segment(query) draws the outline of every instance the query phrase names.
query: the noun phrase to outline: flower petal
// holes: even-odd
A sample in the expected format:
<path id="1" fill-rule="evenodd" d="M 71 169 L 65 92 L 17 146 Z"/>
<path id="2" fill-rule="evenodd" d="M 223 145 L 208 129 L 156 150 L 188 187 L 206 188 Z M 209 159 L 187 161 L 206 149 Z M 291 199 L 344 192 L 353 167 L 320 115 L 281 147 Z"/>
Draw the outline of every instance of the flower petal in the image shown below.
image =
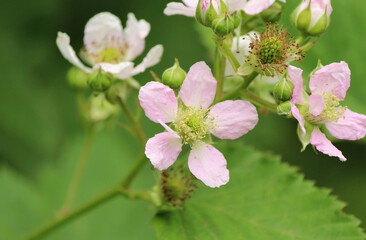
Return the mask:
<path id="1" fill-rule="evenodd" d="M 302 133 L 302 138 L 304 138 L 306 134 L 305 125 L 305 121 L 304 117 L 300 114 L 299 110 L 296 106 L 295 104 L 292 104 L 291 110 L 293 117 L 298 121 L 301 131 L 302 129 L 303 135 Z"/>
<path id="2" fill-rule="evenodd" d="M 127 79 L 133 70 L 133 65 L 135 65 L 131 62 L 122 62 L 117 64 L 105 63 L 100 63 L 96 64 L 93 68 L 93 70 L 99 69 L 99 67 L 101 67 L 103 71 L 110 73 L 123 80 Z"/>
<path id="3" fill-rule="evenodd" d="M 141 63 L 135 67 L 136 68 L 132 71 L 131 76 L 136 75 L 140 73 L 145 71 L 148 68 L 155 65 L 160 62 L 163 52 L 163 46 L 161 45 L 156 45 L 151 49 Z"/>
<path id="4" fill-rule="evenodd" d="M 229 11 L 229 12 L 240 11 L 238 10 L 243 10 L 245 6 L 247 3 L 247 1 L 245 0 L 227 0 Z"/>
<path id="5" fill-rule="evenodd" d="M 325 134 L 320 131 L 318 127 L 315 127 L 311 135 L 310 142 L 311 144 L 315 146 L 317 150 L 321 152 L 330 156 L 338 157 L 341 161 L 346 161 L 346 159 L 343 155 L 341 151 L 336 148 L 326 137 Z"/>
<path id="6" fill-rule="evenodd" d="M 312 115 L 316 116 L 320 115 L 323 111 L 325 107 L 325 104 L 322 95 L 317 94 L 313 94 L 309 96 L 308 101 L 309 107 L 309 111 Z"/>
<path id="7" fill-rule="evenodd" d="M 202 107 L 204 109 L 208 108 L 212 103 L 215 97 L 217 81 L 212 74 L 211 70 L 205 62 L 201 61 L 193 65 L 190 69 L 181 87 L 180 94 L 179 92 L 181 98 L 183 102 L 186 106 L 190 106 L 198 108 Z"/>
<path id="8" fill-rule="evenodd" d="M 185 6 L 184 4 L 175 2 L 170 2 L 172 3 L 168 3 L 166 8 L 164 10 L 164 14 L 169 16 L 174 15 L 182 15 L 190 17 L 194 17 L 195 16 L 196 8 L 190 7 Z"/>
<path id="9" fill-rule="evenodd" d="M 127 44 L 128 47 L 127 47 L 125 55 L 127 60 L 133 60 L 142 53 L 145 48 L 145 39 L 149 33 L 150 31 L 150 24 L 144 20 L 140 20 L 138 21 L 133 13 L 129 13 L 126 28 L 124 31 L 124 36 L 126 40 Z"/>
<path id="10" fill-rule="evenodd" d="M 245 12 L 250 15 L 255 15 L 261 12 L 271 6 L 275 1 L 276 0 L 250 0 L 246 5 L 244 9 Z"/>
<path id="11" fill-rule="evenodd" d="M 355 113 L 348 109 L 346 109 L 345 113 L 341 116 L 340 117 L 337 122 L 330 122 L 326 123 L 326 126 L 331 135 L 339 139 L 350 140 L 357 140 L 363 138 L 366 134 L 366 115 Z"/>
<path id="12" fill-rule="evenodd" d="M 303 87 L 303 83 L 302 74 L 303 70 L 301 69 L 290 65 L 288 69 L 288 72 L 290 79 L 294 86 L 292 98 L 292 102 L 295 104 L 304 104 Z"/>
<path id="13" fill-rule="evenodd" d="M 191 8 L 192 8 L 196 9 L 197 5 L 199 1 L 200 0 L 182 0 L 184 3 L 186 5 Z"/>
<path id="14" fill-rule="evenodd" d="M 229 180 L 229 172 L 226 166 L 227 162 L 222 153 L 212 146 L 210 145 L 203 144 L 198 146 L 191 150 L 188 161 L 188 166 L 193 175 L 200 180 L 206 185 L 212 188 L 220 186 L 226 184 Z"/>
<path id="15" fill-rule="evenodd" d="M 256 125 L 258 121 L 258 115 L 255 107 L 250 103 L 246 101 L 240 100 L 233 101 L 228 99 L 227 101 L 221 102 L 213 106 L 209 113 L 209 118 L 214 117 L 213 123 L 214 121 L 215 128 L 212 130 L 210 132 L 217 137 L 223 139 L 235 139 L 240 137 L 248 132 L 253 129 Z"/>
<path id="16" fill-rule="evenodd" d="M 92 17 L 87 23 L 85 27 L 84 34 L 84 43 L 87 51 L 91 53 L 98 54 L 106 48 L 111 47 L 120 47 L 123 43 L 123 35 L 121 22 L 119 18 L 112 14 L 108 12 L 101 12 Z"/>
<path id="17" fill-rule="evenodd" d="M 151 162 L 154 167 L 160 170 L 165 170 L 175 162 L 178 156 L 182 150 L 181 143 L 181 139 L 167 132 L 157 134 L 146 142 L 145 155 L 149 158 Z"/>
<path id="18" fill-rule="evenodd" d="M 350 70 L 347 63 L 343 62 L 337 63 L 333 63 L 326 66 L 315 72 L 311 77 L 309 82 L 309 86 L 313 94 L 314 93 L 320 93 L 318 94 L 327 93 L 331 93 L 340 98 L 340 99 L 344 99 L 347 91 L 350 86 Z"/>
<path id="19" fill-rule="evenodd" d="M 177 99 L 175 95 L 173 90 L 159 82 L 148 82 L 147 84 L 140 88 L 139 95 L 138 97 L 140 102 L 141 107 L 143 108 L 146 116 L 151 120 L 157 123 L 160 121 L 165 122 L 170 122 L 174 120 L 176 116 L 178 105 Z"/>
<path id="20" fill-rule="evenodd" d="M 251 39 L 247 36 L 255 32 L 252 32 L 247 35 L 245 35 L 238 37 L 234 37 L 233 39 L 233 43 L 231 49 L 232 52 L 236 58 L 239 62 L 244 62 L 246 58 L 249 54 Z M 235 74 L 234 70 L 228 60 L 226 60 L 225 69 L 225 75 L 227 76 Z"/>
<path id="21" fill-rule="evenodd" d="M 75 51 L 73 49 L 70 45 L 70 38 L 66 33 L 58 32 L 58 37 L 57 35 L 56 43 L 62 55 L 72 64 L 78 67 L 84 71 L 88 73 L 89 73 L 92 71 L 91 69 L 86 67 L 79 59 L 76 55 Z"/>

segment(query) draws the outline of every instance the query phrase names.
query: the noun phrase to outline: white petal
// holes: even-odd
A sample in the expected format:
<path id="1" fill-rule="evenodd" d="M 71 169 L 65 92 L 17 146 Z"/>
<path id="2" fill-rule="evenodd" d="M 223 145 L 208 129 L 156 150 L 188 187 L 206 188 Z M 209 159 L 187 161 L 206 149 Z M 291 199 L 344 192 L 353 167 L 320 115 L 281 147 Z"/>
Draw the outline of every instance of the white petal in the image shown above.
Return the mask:
<path id="1" fill-rule="evenodd" d="M 133 13 L 129 13 L 128 16 L 127 25 L 125 30 L 124 31 L 124 35 L 127 42 L 126 59 L 129 60 L 133 60 L 142 53 L 145 47 L 145 39 L 149 33 L 150 31 L 150 24 L 144 20 L 140 20 L 138 21 Z"/>
<path id="2" fill-rule="evenodd" d="M 129 75 L 133 72 L 133 63 L 131 62 L 122 62 L 117 64 L 105 63 L 100 63 L 96 64 L 93 68 L 93 70 L 97 70 L 100 66 L 101 67 L 103 71 L 110 73 L 123 80 L 124 80 L 130 77 Z"/>
<path id="3" fill-rule="evenodd" d="M 132 75 L 130 76 L 136 75 L 140 73 L 145 71 L 148 68 L 155 65 L 160 62 L 163 52 L 163 46 L 161 45 L 156 45 L 151 49 L 141 63 L 135 67 L 136 68 L 132 71 Z"/>
<path id="4" fill-rule="evenodd" d="M 190 170 L 195 177 L 199 179 L 206 185 L 212 188 L 220 186 L 226 184 L 229 180 L 229 172 L 227 168 L 227 163 L 225 158 L 222 153 L 212 146 L 210 145 L 203 144 L 198 146 L 191 150 L 188 161 L 188 166 Z"/>
<path id="5" fill-rule="evenodd" d="M 78 58 L 76 55 L 75 51 L 73 49 L 70 45 L 70 38 L 66 33 L 58 32 L 58 37 L 57 35 L 56 43 L 60 51 L 65 58 L 72 64 L 78 67 L 88 73 L 89 73 L 92 71 L 91 69 L 86 67 Z"/>
<path id="6" fill-rule="evenodd" d="M 190 7 L 185 6 L 184 4 L 175 2 L 170 2 L 172 3 L 168 3 L 166 8 L 164 10 L 164 14 L 169 16 L 172 15 L 182 15 L 190 17 L 194 17 L 195 16 L 196 8 Z"/>
<path id="7" fill-rule="evenodd" d="M 111 47 L 120 47 L 123 43 L 123 37 L 122 26 L 119 18 L 112 14 L 108 12 L 101 12 L 92 17 L 87 23 L 85 27 L 84 34 L 84 43 L 87 51 L 90 53 L 98 54 L 106 48 Z"/>
<path id="8" fill-rule="evenodd" d="M 182 150 L 181 143 L 181 139 L 176 137 L 168 132 L 163 132 L 165 133 L 160 133 L 149 139 L 146 144 L 145 152 L 146 156 L 150 159 L 151 162 L 154 167 L 160 170 L 165 170 L 175 162 L 178 156 Z"/>

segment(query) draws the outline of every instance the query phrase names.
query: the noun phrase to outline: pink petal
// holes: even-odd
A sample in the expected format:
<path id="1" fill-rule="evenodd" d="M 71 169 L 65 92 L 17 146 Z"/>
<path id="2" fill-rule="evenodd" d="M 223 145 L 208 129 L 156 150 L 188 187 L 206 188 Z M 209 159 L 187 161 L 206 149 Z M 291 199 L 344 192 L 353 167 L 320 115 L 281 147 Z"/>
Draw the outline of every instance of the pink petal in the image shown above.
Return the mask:
<path id="1" fill-rule="evenodd" d="M 181 3 L 174 2 L 169 2 L 164 10 L 164 14 L 169 16 L 172 15 L 182 15 L 190 17 L 194 17 L 195 16 L 196 8 L 190 7 L 188 7 Z"/>
<path id="2" fill-rule="evenodd" d="M 292 106 L 291 111 L 294 118 L 297 119 L 298 122 L 301 129 L 303 133 L 302 139 L 303 138 L 304 138 L 306 134 L 305 125 L 305 120 L 304 118 L 300 113 L 298 109 L 295 104 L 292 104 Z"/>
<path id="3" fill-rule="evenodd" d="M 247 0 L 227 0 L 229 11 L 230 12 L 238 11 L 243 10 L 247 2 L 245 1 Z"/>
<path id="4" fill-rule="evenodd" d="M 160 170 L 165 170 L 175 162 L 178 156 L 182 150 L 181 143 L 181 139 L 167 132 L 156 134 L 156 135 L 148 140 L 146 144 L 145 153 L 147 157 L 151 162 L 154 167 Z"/>
<path id="5" fill-rule="evenodd" d="M 182 0 L 187 6 L 192 8 L 196 9 L 197 5 L 199 1 L 200 0 Z"/>
<path id="6" fill-rule="evenodd" d="M 333 63 L 326 66 L 317 71 L 312 75 L 310 79 L 309 86 L 312 92 L 312 93 L 316 93 L 320 94 L 325 93 L 331 93 L 337 96 L 341 99 L 344 99 L 347 91 L 350 86 L 350 70 L 347 63 L 343 62 L 337 63 Z"/>
<path id="7" fill-rule="evenodd" d="M 211 70 L 205 62 L 201 61 L 193 65 L 190 69 L 181 87 L 180 94 L 179 92 L 181 98 L 183 102 L 186 106 L 190 106 L 198 108 L 202 107 L 204 109 L 209 107 L 212 103 L 215 97 L 217 80 L 213 76 Z"/>
<path id="8" fill-rule="evenodd" d="M 160 121 L 165 122 L 170 122 L 174 121 L 177 112 L 178 104 L 177 99 L 175 95 L 173 90 L 159 82 L 150 82 L 140 88 L 139 95 L 139 99 L 141 107 L 143 108 L 146 116 L 151 120 L 157 123 Z"/>
<path id="9" fill-rule="evenodd" d="M 315 127 L 311 135 L 310 142 L 311 144 L 315 146 L 317 150 L 321 152 L 330 156 L 338 157 L 341 161 L 346 161 L 346 159 L 343 155 L 341 151 L 336 148 L 326 137 L 319 129 L 318 127 Z"/>
<path id="10" fill-rule="evenodd" d="M 235 139 L 240 137 L 248 132 L 254 128 L 258 121 L 258 115 L 255 107 L 250 103 L 246 101 L 240 100 L 233 101 L 228 99 L 227 101 L 221 102 L 213 106 L 209 114 L 209 118 L 212 117 L 214 118 L 214 123 L 216 127 L 212 130 L 210 132 L 217 137 L 223 139 Z"/>
<path id="11" fill-rule="evenodd" d="M 169 133 L 177 138 L 180 138 L 178 134 L 177 136 L 177 133 L 166 124 L 164 122 L 160 121 L 158 122 L 164 127 L 167 132 L 169 132 Z"/>
<path id="12" fill-rule="evenodd" d="M 302 74 L 303 70 L 299 68 L 293 66 L 289 66 L 288 71 L 288 72 L 290 79 L 294 86 L 292 98 L 292 102 L 295 104 L 304 104 L 303 89 L 303 83 Z"/>
<path id="13" fill-rule="evenodd" d="M 309 96 L 308 101 L 309 107 L 309 111 L 312 115 L 316 116 L 320 115 L 323 111 L 325 107 L 325 104 L 322 96 L 323 95 L 313 94 Z"/>
<path id="14" fill-rule="evenodd" d="M 244 9 L 245 12 L 250 15 L 254 15 L 259 13 L 271 6 L 275 1 L 276 0 L 250 0 L 247 4 Z"/>
<path id="15" fill-rule="evenodd" d="M 326 126 L 329 131 L 331 135 L 339 139 L 352 140 L 357 140 L 363 138 L 366 134 L 366 115 L 356 113 L 351 111 L 352 110 L 347 109 L 343 115 L 339 118 L 337 122 L 332 122 L 326 123 Z"/>
<path id="16" fill-rule="evenodd" d="M 222 153 L 212 146 L 210 145 L 203 144 L 198 146 L 191 150 L 188 161 L 188 166 L 190 170 L 195 177 L 199 179 L 206 185 L 212 188 L 220 186 L 226 184 L 229 180 L 229 172 L 226 166 L 227 162 Z"/>

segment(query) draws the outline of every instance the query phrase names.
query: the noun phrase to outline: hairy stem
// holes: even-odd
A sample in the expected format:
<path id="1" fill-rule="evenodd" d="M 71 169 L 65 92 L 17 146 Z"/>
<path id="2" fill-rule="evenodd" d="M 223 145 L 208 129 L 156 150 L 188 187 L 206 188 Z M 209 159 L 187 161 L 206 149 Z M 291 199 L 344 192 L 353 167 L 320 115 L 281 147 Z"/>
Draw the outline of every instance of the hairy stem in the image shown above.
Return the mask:
<path id="1" fill-rule="evenodd" d="M 94 138 L 95 133 L 93 127 L 89 127 L 91 128 L 88 128 L 84 146 L 82 152 L 80 159 L 78 161 L 76 168 L 68 189 L 66 197 L 65 202 L 61 211 L 62 212 L 68 212 L 72 204 L 79 186 L 82 177 L 90 154 L 91 148 Z"/>
<path id="2" fill-rule="evenodd" d="M 224 82 L 225 72 L 226 59 L 225 58 L 221 53 L 219 49 L 216 47 L 215 51 L 215 55 L 214 68 L 213 70 L 216 81 L 217 79 L 216 98 L 220 98 L 222 95 Z"/>

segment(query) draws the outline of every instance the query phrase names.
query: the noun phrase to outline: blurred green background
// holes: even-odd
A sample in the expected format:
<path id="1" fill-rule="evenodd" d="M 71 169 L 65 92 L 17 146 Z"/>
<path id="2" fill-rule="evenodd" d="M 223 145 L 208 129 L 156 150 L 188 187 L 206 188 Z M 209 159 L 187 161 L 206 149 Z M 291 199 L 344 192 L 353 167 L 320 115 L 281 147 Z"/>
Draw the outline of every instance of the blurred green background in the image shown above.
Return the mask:
<path id="1" fill-rule="evenodd" d="M 199 34 L 194 20 L 183 16 L 168 17 L 162 14 L 168 0 L 125 0 L 121 1 L 107 0 L 102 1 L 40 0 L 15 2 L 8 0 L 3 0 L 0 9 L 0 26 L 2 30 L 0 36 L 0 64 L 1 68 L 0 89 L 0 168 L 10 168 L 21 181 L 30 183 L 35 190 L 42 193 L 40 169 L 57 168 L 63 159 L 73 158 L 68 166 L 71 170 L 81 150 L 85 134 L 78 117 L 74 94 L 65 81 L 65 74 L 71 65 L 60 54 L 55 43 L 57 31 L 62 31 L 70 34 L 72 47 L 77 50 L 81 48 L 84 26 L 88 19 L 98 12 L 109 11 L 121 18 L 124 26 L 128 12 L 134 12 L 138 19 L 144 19 L 150 22 L 152 28 L 146 44 L 146 50 L 159 43 L 164 45 L 165 51 L 161 63 L 152 69 L 160 75 L 164 69 L 172 65 L 175 57 L 179 58 L 182 67 L 188 70 L 193 63 L 203 60 L 211 64 L 212 60 Z M 355 215 L 363 221 L 361 227 L 366 228 L 366 141 L 335 143 L 349 160 L 344 163 L 321 154 L 317 155 L 309 148 L 300 154 L 301 145 L 296 136 L 296 122 L 269 114 L 260 116 L 260 121 L 256 128 L 240 140 L 261 150 L 281 155 L 284 161 L 298 167 L 307 179 L 315 180 L 317 186 L 331 188 L 334 194 L 347 203 L 346 212 Z M 364 78 L 366 49 L 365 44 L 366 30 L 366 0 L 332 0 L 333 10 L 331 26 L 313 50 L 309 52 L 302 65 L 306 76 L 316 65 L 318 57 L 325 64 L 343 60 L 349 64 L 352 74 L 351 88 L 348 93 L 346 102 L 349 108 L 366 115 L 366 82 Z M 110 126 L 97 135 L 97 139 L 92 153 L 95 160 L 95 169 L 103 169 L 106 163 L 108 167 L 96 174 L 87 171 L 91 178 L 109 178 L 112 183 L 118 180 L 126 170 L 122 167 L 130 164 L 132 156 L 137 155 L 140 149 L 136 141 L 129 141 L 128 131 Z M 289 0 L 281 23 L 289 27 L 289 31 L 296 37 L 297 33 L 288 22 L 289 15 L 299 1 Z M 82 184 L 92 196 L 104 187 L 95 180 L 92 185 L 86 182 Z M 159 126 L 144 119 L 143 122 L 149 137 L 161 130 Z M 60 174 L 61 178 L 53 178 L 62 186 L 67 186 L 70 176 Z M 143 83 L 152 80 L 148 72 L 135 77 Z M 111 228 L 121 226 L 117 219 L 129 223 L 121 217 L 113 219 L 115 223 L 100 227 Z M 54 194 L 55 206 L 61 203 L 64 191 Z M 141 217 L 142 224 L 148 225 L 150 220 Z M 0 198 L 5 199 L 7 194 L 0 193 Z M 15 192 L 15 186 L 6 186 Z M 25 213 L 31 211 L 23 206 Z M 133 215 L 133 209 L 140 209 L 136 207 L 128 212 Z M 77 200 L 81 203 L 87 197 Z M 108 210 L 113 212 L 113 206 Z M 141 231 L 141 236 L 147 232 Z"/>

